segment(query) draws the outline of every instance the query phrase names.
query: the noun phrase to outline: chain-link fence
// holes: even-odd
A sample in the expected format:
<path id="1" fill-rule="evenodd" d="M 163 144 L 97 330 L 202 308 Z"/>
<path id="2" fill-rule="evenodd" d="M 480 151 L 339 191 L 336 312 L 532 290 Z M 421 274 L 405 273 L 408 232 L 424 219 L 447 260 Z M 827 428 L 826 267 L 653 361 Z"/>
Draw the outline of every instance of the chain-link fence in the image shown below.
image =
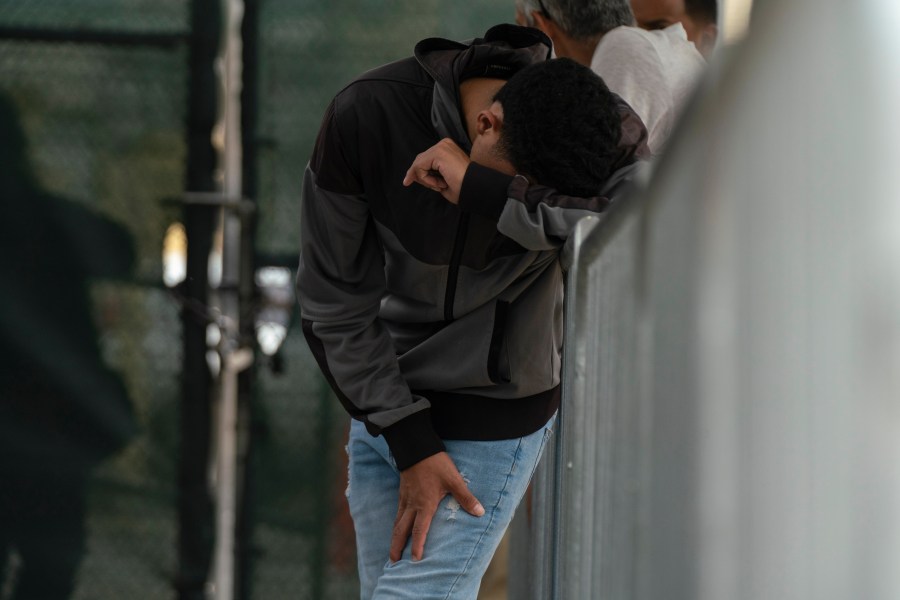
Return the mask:
<path id="1" fill-rule="evenodd" d="M 182 431 L 184 362 L 182 308 L 162 282 L 162 245 L 167 226 L 183 217 L 176 202 L 189 188 L 191 90 L 202 83 L 192 76 L 192 3 L 171 0 L 0 0 L 0 314 L 0 599 L 41 597 L 43 586 L 80 599 L 176 598 L 181 574 L 179 503 L 186 490 L 179 483 L 179 462 L 190 449 L 192 430 Z M 255 133 L 244 140 L 249 197 L 257 203 L 256 264 L 295 267 L 298 249 L 300 182 L 325 106 L 336 91 L 361 71 L 410 54 L 416 41 L 432 35 L 463 39 L 483 34 L 491 24 L 513 20 L 513 0 L 448 5 L 434 0 L 270 0 L 246 3 L 248 19 L 244 79 L 254 98 L 244 104 L 255 124 Z M 354 598 L 357 594 L 352 529 L 344 502 L 346 417 L 320 377 L 297 328 L 290 329 L 273 370 L 262 360 L 254 372 L 249 414 L 251 439 L 245 494 L 249 531 L 242 596 L 256 598 Z"/>
<path id="2" fill-rule="evenodd" d="M 4 158 L 2 168 L 3 269 L 0 278 L 3 320 L 0 438 L 2 470 L 1 598 L 68 597 L 90 599 L 171 596 L 175 538 L 175 475 L 180 332 L 177 309 L 160 283 L 160 241 L 171 214 L 159 201 L 182 191 L 184 176 L 184 116 L 186 101 L 185 6 L 180 2 L 92 2 L 0 2 L 0 144 Z"/>

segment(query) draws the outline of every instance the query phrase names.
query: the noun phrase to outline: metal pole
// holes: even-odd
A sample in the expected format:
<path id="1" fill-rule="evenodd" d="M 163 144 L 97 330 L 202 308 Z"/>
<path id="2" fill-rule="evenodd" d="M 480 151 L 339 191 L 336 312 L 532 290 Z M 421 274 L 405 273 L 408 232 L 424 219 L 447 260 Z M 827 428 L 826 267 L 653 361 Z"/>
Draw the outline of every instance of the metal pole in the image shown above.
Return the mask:
<path id="1" fill-rule="evenodd" d="M 222 254 L 222 279 L 220 287 L 223 334 L 220 349 L 221 356 L 220 395 L 218 408 L 215 493 L 216 501 L 216 538 L 212 592 L 215 600 L 234 600 L 235 529 L 236 525 L 238 374 L 252 363 L 252 351 L 241 344 L 239 288 L 241 269 L 241 219 L 239 213 L 224 206 L 222 213 L 223 249 Z M 222 157 L 224 196 L 237 203 L 242 196 L 241 78 L 242 62 L 241 26 L 244 6 L 242 0 L 222 0 L 224 15 L 224 54 L 220 61 L 223 71 L 223 115 L 220 123 L 224 136 L 224 146 Z"/>
<path id="2" fill-rule="evenodd" d="M 232 600 L 234 596 L 234 586 L 235 576 L 234 569 L 235 545 L 237 469 L 238 374 L 252 364 L 253 356 L 250 348 L 238 348 L 231 342 L 222 350 L 223 360 L 221 378 L 221 387 L 220 404 L 217 422 L 218 433 L 216 491 L 216 544 L 214 568 L 213 597 L 217 600 Z"/>
<path id="3" fill-rule="evenodd" d="M 243 215 L 241 238 L 241 280 L 239 293 L 243 316 L 241 329 L 244 339 L 255 338 L 255 317 L 250 319 L 249 308 L 256 306 L 257 293 L 255 280 L 256 266 L 255 234 L 257 225 L 255 200 L 258 195 L 258 89 L 260 0 L 245 0 L 241 27 L 242 55 L 241 87 L 242 181 L 244 204 L 254 209 L 252 213 Z M 254 452 L 253 427 L 255 420 L 254 396 L 255 368 L 249 368 L 241 373 L 238 382 L 238 436 L 237 509 L 235 533 L 236 542 L 235 557 L 235 599 L 247 600 L 251 597 L 252 573 L 251 545 L 254 513 L 252 458 Z"/>
<path id="4" fill-rule="evenodd" d="M 180 445 L 178 484 L 178 573 L 176 585 L 179 600 L 202 600 L 208 579 L 212 548 L 213 510 L 207 481 L 210 454 L 212 381 L 206 359 L 206 321 L 189 306 L 207 306 L 209 300 L 208 265 L 214 227 L 214 212 L 206 207 L 188 203 L 184 207 L 185 228 L 188 240 L 187 259 L 187 277 L 182 286 L 186 301 L 182 309 L 183 351 L 182 397 L 179 417 Z M 186 189 L 195 192 L 213 193 L 216 187 L 214 179 L 216 160 L 212 137 L 217 102 L 214 66 L 220 38 L 220 0 L 193 0 L 191 7 L 191 24 L 188 85 L 190 93 L 188 102 Z"/>

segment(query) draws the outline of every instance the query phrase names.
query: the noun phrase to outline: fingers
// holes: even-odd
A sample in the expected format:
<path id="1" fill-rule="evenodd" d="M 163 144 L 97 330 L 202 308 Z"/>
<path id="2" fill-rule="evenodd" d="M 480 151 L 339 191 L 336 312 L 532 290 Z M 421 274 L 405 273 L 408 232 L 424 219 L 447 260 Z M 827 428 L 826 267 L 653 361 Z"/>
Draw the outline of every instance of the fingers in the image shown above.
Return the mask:
<path id="1" fill-rule="evenodd" d="M 397 515 L 393 528 L 390 549 L 390 561 L 395 562 L 400 561 L 407 542 L 411 544 L 411 552 L 413 560 L 421 560 L 424 555 L 424 547 L 433 519 L 442 499 L 450 494 L 467 513 L 479 517 L 485 515 L 485 510 L 469 489 L 465 481 L 446 452 L 439 452 L 402 471 L 400 477 L 400 495 Z"/>
<path id="2" fill-rule="evenodd" d="M 485 514 L 485 510 L 481 504 L 473 494 L 469 490 L 464 481 L 460 479 L 458 483 L 451 488 L 451 494 L 464 510 L 473 516 L 480 517 Z"/>
<path id="3" fill-rule="evenodd" d="M 462 181 L 470 161 L 468 155 L 451 140 L 445 138 L 430 148 L 417 155 L 404 177 L 402 185 L 407 186 L 417 183 L 441 194 L 445 199 L 452 203 L 457 204 Z"/>
<path id="4" fill-rule="evenodd" d="M 412 510 L 403 510 L 398 516 L 393 529 L 390 552 L 390 561 L 395 562 L 400 560 L 407 541 L 411 540 L 411 554 L 414 561 L 422 560 L 424 553 L 424 548 L 429 530 L 437 507 L 416 511 Z M 479 517 L 483 515 L 485 511 L 479 502 L 469 492 L 463 494 L 454 494 L 454 498 L 469 513 Z"/>
<path id="5" fill-rule="evenodd" d="M 401 509 L 398 513 L 394 526 L 392 534 L 390 552 L 390 561 L 395 562 L 400 560 L 404 548 L 410 536 L 415 520 L 416 512 L 411 510 Z"/>
<path id="6" fill-rule="evenodd" d="M 390 551 L 390 561 L 395 562 L 400 561 L 404 547 L 411 538 L 411 551 L 413 560 L 417 561 L 421 559 L 424 553 L 424 548 L 428 532 L 437 507 L 417 510 L 404 509 L 399 512 L 393 528 Z"/>
<path id="7" fill-rule="evenodd" d="M 435 512 L 433 511 L 421 511 L 417 513 L 412 530 L 412 544 L 411 553 L 414 561 L 421 560 L 424 553 L 424 547 L 427 535 Z"/>
<path id="8" fill-rule="evenodd" d="M 448 187 L 446 182 L 438 171 L 431 169 L 430 166 L 420 166 L 418 157 L 406 174 L 403 180 L 403 185 L 407 187 L 414 183 L 418 183 L 432 190 L 440 193 Z M 424 160 L 421 164 L 427 164 L 431 161 Z"/>
<path id="9" fill-rule="evenodd" d="M 411 165 L 406 174 L 403 181 L 404 186 L 412 185 L 412 183 L 418 183 L 433 190 L 439 192 L 447 187 L 443 177 L 438 169 L 437 163 L 440 152 L 440 143 L 418 154 Z"/>

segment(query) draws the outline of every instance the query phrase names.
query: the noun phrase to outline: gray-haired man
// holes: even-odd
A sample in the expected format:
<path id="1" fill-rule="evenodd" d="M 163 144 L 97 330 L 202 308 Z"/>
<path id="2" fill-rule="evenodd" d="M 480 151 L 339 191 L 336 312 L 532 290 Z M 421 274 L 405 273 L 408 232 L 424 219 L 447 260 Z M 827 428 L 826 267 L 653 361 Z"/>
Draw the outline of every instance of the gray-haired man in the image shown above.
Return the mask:
<path id="1" fill-rule="evenodd" d="M 621 96 L 640 116 L 648 130 L 650 151 L 656 154 L 660 152 L 696 82 L 697 77 L 705 65 L 705 60 L 688 39 L 683 26 L 679 22 L 663 29 L 650 31 L 636 27 L 629 0 L 516 0 L 516 19 L 519 24 L 539 28 L 551 38 L 556 56 L 570 58 L 591 68 L 602 77 L 611 90 Z"/>

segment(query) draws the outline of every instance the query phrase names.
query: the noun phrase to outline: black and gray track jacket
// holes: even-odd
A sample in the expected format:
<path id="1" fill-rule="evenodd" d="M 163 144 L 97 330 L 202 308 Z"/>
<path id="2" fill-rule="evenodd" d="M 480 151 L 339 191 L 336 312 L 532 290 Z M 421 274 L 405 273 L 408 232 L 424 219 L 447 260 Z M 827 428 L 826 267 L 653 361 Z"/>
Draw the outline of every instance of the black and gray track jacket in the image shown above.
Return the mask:
<path id="1" fill-rule="evenodd" d="M 304 334 L 323 372 L 350 415 L 365 422 L 370 433 L 384 435 L 400 470 L 444 449 L 441 439 L 497 440 L 523 436 L 538 430 L 559 406 L 563 279 L 557 252 L 580 217 L 602 211 L 633 173 L 636 159 L 646 153 L 646 133 L 638 117 L 624 103 L 621 166 L 598 198 L 572 198 L 472 163 L 466 173 L 458 207 L 423 186 L 402 187 L 403 177 L 417 154 L 448 136 L 468 152 L 470 144 L 459 108 L 459 75 L 494 76 L 549 58 L 549 40 L 536 30 L 502 24 L 489 30 L 484 38 L 462 43 L 430 38 L 417 44 L 414 56 L 364 73 L 336 95 L 326 112 L 303 183 L 300 265 L 297 282 Z"/>

